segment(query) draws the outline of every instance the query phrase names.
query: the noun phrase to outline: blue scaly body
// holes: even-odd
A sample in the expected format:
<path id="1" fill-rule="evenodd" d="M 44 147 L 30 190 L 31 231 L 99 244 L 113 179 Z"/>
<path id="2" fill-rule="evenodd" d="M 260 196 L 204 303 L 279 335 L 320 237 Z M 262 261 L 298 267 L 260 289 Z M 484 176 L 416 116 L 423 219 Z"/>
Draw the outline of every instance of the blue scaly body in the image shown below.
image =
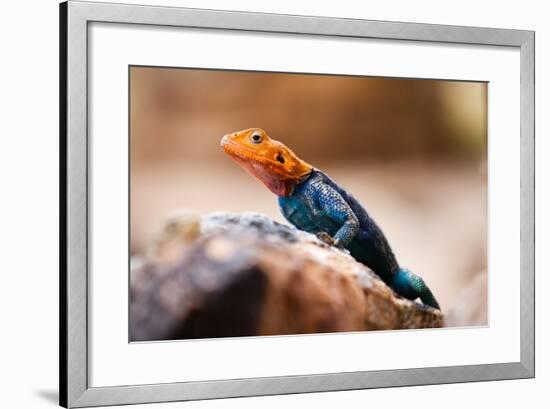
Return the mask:
<path id="1" fill-rule="evenodd" d="M 439 305 L 430 290 L 421 278 L 406 269 L 400 268 L 392 250 L 384 234 L 362 206 L 352 195 L 338 185 L 325 174 L 314 168 L 311 173 L 301 182 L 296 185 L 290 195 L 278 197 L 280 209 L 285 218 L 299 229 L 315 234 L 336 246 L 346 248 L 354 258 L 371 268 L 380 278 L 400 295 L 411 300 L 419 298 L 427 305 L 439 309 Z"/>

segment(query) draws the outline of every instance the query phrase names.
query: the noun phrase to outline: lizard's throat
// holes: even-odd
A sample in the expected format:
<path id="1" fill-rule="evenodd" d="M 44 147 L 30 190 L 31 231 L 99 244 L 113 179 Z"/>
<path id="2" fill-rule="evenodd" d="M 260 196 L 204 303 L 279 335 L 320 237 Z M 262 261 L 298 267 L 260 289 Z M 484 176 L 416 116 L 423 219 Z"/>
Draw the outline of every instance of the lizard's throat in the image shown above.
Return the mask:
<path id="1" fill-rule="evenodd" d="M 291 176 L 278 173 L 275 169 L 273 169 L 268 165 L 253 160 L 241 158 L 237 156 L 233 156 L 233 159 L 242 167 L 260 181 L 272 192 L 278 196 L 289 196 L 293 193 L 295 186 L 305 180 L 310 175 L 311 171 L 301 176 Z"/>

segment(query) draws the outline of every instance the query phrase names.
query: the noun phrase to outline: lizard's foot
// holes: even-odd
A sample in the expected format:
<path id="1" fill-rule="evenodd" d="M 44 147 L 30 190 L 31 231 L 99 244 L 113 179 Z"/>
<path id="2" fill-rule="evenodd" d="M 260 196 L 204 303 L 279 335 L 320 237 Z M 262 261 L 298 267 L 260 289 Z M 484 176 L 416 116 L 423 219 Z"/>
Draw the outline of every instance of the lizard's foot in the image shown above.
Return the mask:
<path id="1" fill-rule="evenodd" d="M 317 238 L 327 244 L 332 246 L 335 245 L 335 242 L 329 234 L 325 232 L 319 232 L 317 233 L 316 234 Z"/>
<path id="2" fill-rule="evenodd" d="M 350 254 L 350 251 L 344 247 L 344 246 L 341 240 L 339 239 L 333 239 L 333 246 L 337 248 L 341 251 L 347 254 Z"/>
<path id="3" fill-rule="evenodd" d="M 324 232 L 320 232 L 315 235 L 320 239 L 320 240 L 327 244 L 336 248 L 344 253 L 349 255 L 351 254 L 349 250 L 344 247 L 342 243 L 339 239 L 333 239 L 328 233 Z"/>

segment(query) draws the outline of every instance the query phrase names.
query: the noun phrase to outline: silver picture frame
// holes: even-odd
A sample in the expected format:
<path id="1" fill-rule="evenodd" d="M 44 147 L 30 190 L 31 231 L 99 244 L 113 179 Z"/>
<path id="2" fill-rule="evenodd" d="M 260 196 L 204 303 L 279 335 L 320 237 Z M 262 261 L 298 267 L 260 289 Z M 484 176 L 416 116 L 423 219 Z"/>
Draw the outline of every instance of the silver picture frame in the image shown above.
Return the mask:
<path id="1" fill-rule="evenodd" d="M 533 31 L 317 17 L 192 9 L 184 8 L 68 1 L 60 5 L 60 263 L 60 405 L 67 407 L 81 407 L 284 394 L 480 381 L 527 378 L 535 377 L 534 323 L 534 231 L 535 224 L 534 201 L 535 188 L 534 165 L 534 90 L 535 78 L 534 65 L 535 35 Z M 313 375 L 272 377 L 105 387 L 91 387 L 89 383 L 88 330 L 88 110 L 88 25 L 92 22 L 101 22 L 294 34 L 486 45 L 517 48 L 520 52 L 521 165 L 520 298 L 521 305 L 520 342 L 521 353 L 519 361 L 493 364 L 336 373 L 324 373 Z"/>

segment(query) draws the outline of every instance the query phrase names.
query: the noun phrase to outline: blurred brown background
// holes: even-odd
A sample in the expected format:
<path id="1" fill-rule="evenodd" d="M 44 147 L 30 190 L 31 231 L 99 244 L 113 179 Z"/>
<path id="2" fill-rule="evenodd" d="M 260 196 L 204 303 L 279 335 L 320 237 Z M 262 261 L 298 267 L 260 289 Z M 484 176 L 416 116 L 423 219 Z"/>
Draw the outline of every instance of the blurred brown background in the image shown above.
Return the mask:
<path id="1" fill-rule="evenodd" d="M 271 136 L 285 143 L 306 161 L 326 172 L 359 199 L 385 232 L 401 264 L 425 278 L 444 309 L 466 305 L 473 300 L 481 306 L 479 323 L 486 320 L 486 231 L 487 179 L 486 175 L 487 115 L 487 87 L 485 83 L 363 77 L 289 74 L 138 67 L 131 67 L 131 248 L 133 254 L 143 252 L 162 220 L 179 209 L 190 209 L 200 213 L 217 210 L 261 212 L 279 221 L 284 221 L 279 212 L 275 196 L 227 157 L 218 145 L 225 133 L 252 127 L 262 127 Z"/>

